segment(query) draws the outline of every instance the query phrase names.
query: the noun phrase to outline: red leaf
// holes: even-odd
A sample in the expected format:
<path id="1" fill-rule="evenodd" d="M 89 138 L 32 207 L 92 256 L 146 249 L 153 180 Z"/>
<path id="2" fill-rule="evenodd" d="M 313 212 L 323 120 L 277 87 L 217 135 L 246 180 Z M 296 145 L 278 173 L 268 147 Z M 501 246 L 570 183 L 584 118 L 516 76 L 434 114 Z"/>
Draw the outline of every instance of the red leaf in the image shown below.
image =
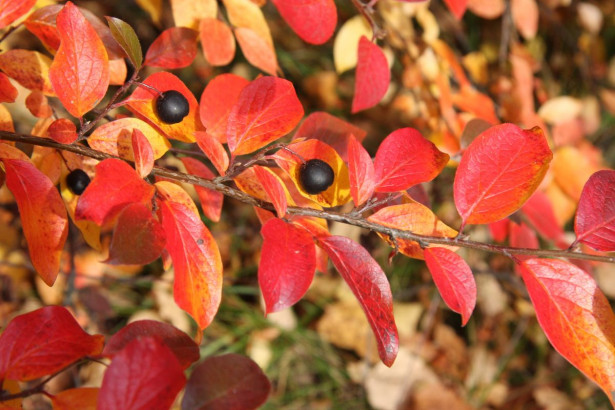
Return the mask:
<path id="1" fill-rule="evenodd" d="M 199 346 L 188 335 L 170 324 L 149 320 L 140 320 L 128 324 L 115 334 L 108 340 L 102 353 L 103 356 L 109 357 L 113 357 L 122 351 L 129 343 L 138 338 L 150 336 L 158 339 L 164 343 L 173 353 L 184 370 L 200 358 Z"/>
<path id="2" fill-rule="evenodd" d="M 393 315 L 393 302 L 390 287 L 386 276 L 379 265 L 364 248 L 346 237 L 336 236 L 331 236 L 318 239 L 338 271 L 356 296 L 366 315 L 376 339 L 380 358 L 386 366 L 390 367 L 396 358 L 398 350 L 398 334 Z"/>
<path id="3" fill-rule="evenodd" d="M 220 175 L 224 175 L 229 165 L 229 157 L 221 142 L 207 132 L 196 132 L 195 135 L 197 144 L 199 147 L 212 163 Z"/>
<path id="4" fill-rule="evenodd" d="M 229 64 L 234 58 L 236 50 L 235 40 L 232 31 L 226 23 L 215 18 L 205 18 L 201 20 L 199 27 L 201 43 L 206 60 L 213 66 L 223 66 Z"/>
<path id="5" fill-rule="evenodd" d="M 311 139 L 317 139 L 329 145 L 335 149 L 344 161 L 348 161 L 347 151 L 348 141 L 352 135 L 360 142 L 366 137 L 366 131 L 334 116 L 325 112 L 313 112 L 304 120 L 293 137 L 293 140 L 302 138 Z"/>
<path id="6" fill-rule="evenodd" d="M 295 304 L 304 296 L 313 280 L 316 267 L 316 258 L 314 242 L 311 235 L 305 230 L 285 222 L 277 217 L 267 221 L 262 228 L 261 233 L 264 238 L 258 272 L 259 285 L 265 302 L 266 314 L 282 310 Z"/>
<path id="7" fill-rule="evenodd" d="M 21 218 L 22 227 L 28 246 L 31 262 L 38 273 L 48 286 L 52 286 L 59 272 L 61 255 L 68 233 L 68 224 L 66 208 L 58 191 L 48 177 L 34 167 L 32 163 L 23 160 L 3 158 L 6 175 L 6 183 L 8 188 L 15 197 Z"/>
<path id="8" fill-rule="evenodd" d="M 488 225 L 492 237 L 494 241 L 500 242 L 504 242 L 507 238 L 509 234 L 510 224 L 511 223 L 509 219 L 502 219 L 502 220 L 491 223 Z"/>
<path id="9" fill-rule="evenodd" d="M 376 187 L 376 192 L 393 192 L 406 190 L 410 187 L 419 183 L 430 181 L 438 175 L 447 163 L 450 155 L 440 152 L 433 143 L 426 139 L 416 130 L 412 128 L 403 128 L 393 132 L 381 143 L 374 160 Z"/>
<path id="10" fill-rule="evenodd" d="M 166 243 L 164 232 L 160 223 L 152 215 L 152 211 L 141 203 L 132 203 L 123 208 L 118 217 L 109 250 L 109 256 L 105 263 L 111 264 L 134 265 L 144 265 L 152 262 L 160 257 Z"/>
<path id="11" fill-rule="evenodd" d="M 556 218 L 551 201 L 547 195 L 540 191 L 536 191 L 528 200 L 522 208 L 522 212 L 526 216 L 533 227 L 545 238 L 554 241 L 556 245 L 563 249 L 567 248 L 569 243 L 565 237 L 564 232 Z"/>
<path id="12" fill-rule="evenodd" d="M 255 151 L 274 141 L 290 132 L 298 123 L 302 117 L 304 112 L 291 82 L 274 77 L 262 77 L 253 81 L 242 90 L 236 103 L 230 113 L 228 118 L 227 137 L 229 147 L 233 155 L 247 154 Z"/>
<path id="13" fill-rule="evenodd" d="M 22 16 L 32 8 L 36 2 L 36 0 L 0 0 L 0 29 L 4 28 Z"/>
<path id="14" fill-rule="evenodd" d="M 109 83 L 109 72 L 107 52 L 103 43 L 94 29 L 75 5 L 68 1 L 58 14 L 56 23 L 61 41 L 60 47 L 49 70 L 49 75 L 54 91 L 68 112 L 76 117 L 80 117 L 96 106 L 106 93 Z"/>
<path id="15" fill-rule="evenodd" d="M 197 53 L 197 44 L 198 32 L 189 28 L 183 27 L 172 27 L 162 32 L 154 41 L 150 46 L 146 54 L 143 65 L 147 66 L 160 67 L 168 69 L 175 69 L 189 66 L 193 61 Z"/>
<path id="16" fill-rule="evenodd" d="M 134 128 L 131 137 L 131 142 L 137 173 L 143 178 L 147 177 L 153 169 L 154 163 L 154 154 L 153 149 L 149 141 L 141 130 Z"/>
<path id="17" fill-rule="evenodd" d="M 579 203 L 575 220 L 575 232 L 577 236 L 576 242 L 580 242 L 600 251 L 615 251 L 615 171 L 611 170 L 603 170 L 595 173 L 588 180 L 583 189 Z"/>
<path id="18" fill-rule="evenodd" d="M 539 128 L 523 130 L 513 124 L 502 124 L 493 127 L 484 132 L 472 142 L 465 152 L 457 170 L 454 183 L 454 197 L 456 206 L 462 218 L 462 230 L 466 223 L 479 224 L 494 222 L 504 218 L 518 210 L 537 188 L 545 174 L 553 155 L 542 132 Z"/>
<path id="19" fill-rule="evenodd" d="M 198 103 L 192 93 L 180 79 L 172 74 L 164 71 L 155 73 L 149 76 L 143 83 L 154 88 L 142 87 L 137 87 L 133 93 L 126 101 L 128 108 L 132 111 L 139 117 L 153 126 L 169 138 L 185 142 L 195 142 L 194 132 L 204 130 L 198 115 Z M 162 92 L 170 90 L 175 90 L 184 95 L 188 102 L 189 106 L 189 112 L 185 118 L 180 122 L 175 124 L 167 124 L 159 120 L 155 107 L 155 102 L 159 94 L 152 89 Z"/>
<path id="20" fill-rule="evenodd" d="M 510 223 L 510 233 L 509 242 L 512 247 L 519 248 L 540 249 L 538 239 L 534 231 L 523 222 L 519 225 L 515 223 Z M 523 260 L 531 258 L 529 255 L 516 255 L 517 259 Z"/>
<path id="21" fill-rule="evenodd" d="M 209 82 L 201 95 L 200 104 L 200 118 L 202 122 L 206 127 L 208 133 L 216 138 L 222 143 L 226 143 L 226 134 L 229 114 L 237 101 L 241 92 L 250 82 L 247 80 L 234 74 L 227 73 L 219 75 Z"/>
<path id="22" fill-rule="evenodd" d="M 152 337 L 142 337 L 132 341 L 115 356 L 105 373 L 99 395 L 98 410 L 113 410 L 122 408 L 134 410 L 166 409 L 170 408 L 175 398 L 186 382 L 182 367 L 171 350 L 161 341 Z"/>
<path id="23" fill-rule="evenodd" d="M 75 212 L 75 220 L 87 219 L 94 222 L 98 225 L 103 225 L 111 221 L 128 205 L 134 203 L 140 203 L 148 206 L 154 193 L 154 187 L 142 180 L 133 168 L 123 161 L 118 159 L 105 159 L 96 166 L 96 175 L 80 197 Z"/>
<path id="24" fill-rule="evenodd" d="M 207 327 L 213 319 L 220 304 L 222 285 L 222 263 L 219 249 L 210 232 L 200 219 L 196 207 L 186 192 L 176 185 L 169 182 L 159 182 L 155 184 L 162 200 L 158 201 L 162 216 L 162 222 L 167 238 L 167 250 L 172 260 L 175 272 L 174 289 L 174 297 L 177 304 L 194 318 L 200 330 Z"/>
<path id="25" fill-rule="evenodd" d="M 8 77 L 4 73 L 0 72 L 0 103 L 6 102 L 10 103 L 14 102 L 18 95 L 18 91 L 11 83 Z"/>
<path id="26" fill-rule="evenodd" d="M 354 96 L 352 104 L 352 114 L 376 106 L 386 93 L 390 82 L 390 71 L 386 57 L 380 47 L 373 43 L 364 36 L 362 36 L 359 42 L 358 59 L 356 73 Z"/>
<path id="27" fill-rule="evenodd" d="M 337 11 L 336 6 L 333 0 L 272 0 L 280 14 L 293 30 L 305 41 L 309 43 L 318 45 L 324 43 L 331 38 L 335 30 L 337 22 Z"/>
<path id="28" fill-rule="evenodd" d="M 449 9 L 454 16 L 455 16 L 457 20 L 460 20 L 463 16 L 467 8 L 467 4 L 468 0 L 444 0 Z"/>
<path id="29" fill-rule="evenodd" d="M 437 247 L 424 248 L 424 255 L 425 261 L 440 294 L 449 308 L 462 315 L 462 326 L 466 325 L 475 307 L 477 294 L 476 285 L 471 269 L 462 257 L 447 248 Z"/>
<path id="30" fill-rule="evenodd" d="M 100 389 L 97 387 L 83 387 L 79 388 L 74 388 L 65 390 L 50 397 L 54 410 L 71 410 L 75 409 L 86 410 L 96 410 L 96 406 Z"/>
<path id="31" fill-rule="evenodd" d="M 255 409 L 264 404 L 271 390 L 271 384 L 263 372 L 254 361 L 247 357 L 232 353 L 223 355 L 209 357 L 194 368 L 186 387 L 181 409 Z"/>
<path id="32" fill-rule="evenodd" d="M 272 44 L 258 34 L 259 33 L 250 28 L 242 27 L 235 28 L 235 36 L 246 59 L 252 65 L 271 75 L 276 75 L 278 68 L 277 58 Z"/>
<path id="33" fill-rule="evenodd" d="M 599 385 L 610 398 L 611 404 L 615 405 L 615 365 L 615 316 L 607 299 L 600 290 L 592 277 L 584 271 L 569 262 L 549 259 L 531 259 L 520 263 L 521 272 L 540 325 L 553 347 L 574 366 Z"/>
<path id="34" fill-rule="evenodd" d="M 371 197 L 375 188 L 375 174 L 374 165 L 369 154 L 361 144 L 352 136 L 348 138 L 348 146 L 347 150 L 348 156 L 348 165 L 351 194 L 356 207 L 361 205 Z"/>
<path id="35" fill-rule="evenodd" d="M 58 306 L 47 306 L 26 314 L 19 315 L 10 322 L 0 336 L 0 379 L 10 379 L 22 381 L 34 380 L 43 376 L 55 373 L 70 364 L 88 355 L 97 355 L 102 351 L 104 339 L 102 335 L 91 336 L 84 331 L 66 308 Z"/>
<path id="36" fill-rule="evenodd" d="M 273 204 L 276 210 L 278 217 L 281 218 L 285 216 L 287 208 L 287 204 L 286 191 L 281 180 L 271 171 L 267 168 L 256 165 L 252 167 L 258 180 L 267 194 L 268 198 Z"/>
<path id="37" fill-rule="evenodd" d="M 70 120 L 66 118 L 61 118 L 56 120 L 49 126 L 48 130 L 48 136 L 55 141 L 64 144 L 70 144 L 78 138 L 77 129 L 74 123 Z"/>
<path id="38" fill-rule="evenodd" d="M 43 7 L 32 12 L 24 22 L 25 27 L 42 42 L 46 49 L 56 51 L 60 45 L 60 40 L 56 26 L 57 15 L 62 8 L 62 5 L 58 4 L 52 4 Z"/>
<path id="39" fill-rule="evenodd" d="M 219 222 L 223 203 L 224 195 L 220 192 L 196 185 L 194 187 L 200 200 L 202 209 L 205 216 L 214 222 Z M 188 173 L 211 180 L 215 177 L 215 176 L 205 164 L 193 158 L 186 157 L 182 157 L 181 160 L 185 167 Z"/>

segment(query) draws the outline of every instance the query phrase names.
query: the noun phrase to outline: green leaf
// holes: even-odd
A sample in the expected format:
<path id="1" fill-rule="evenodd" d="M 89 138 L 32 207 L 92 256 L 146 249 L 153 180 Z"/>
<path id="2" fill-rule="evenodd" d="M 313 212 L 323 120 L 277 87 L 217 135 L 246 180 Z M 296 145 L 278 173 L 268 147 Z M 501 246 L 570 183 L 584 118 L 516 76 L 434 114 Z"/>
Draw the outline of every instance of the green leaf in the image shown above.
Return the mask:
<path id="1" fill-rule="evenodd" d="M 141 46 L 137 36 L 134 30 L 130 25 L 118 18 L 106 16 L 107 21 L 114 39 L 116 40 L 125 52 L 137 71 L 141 68 L 143 59 Z"/>

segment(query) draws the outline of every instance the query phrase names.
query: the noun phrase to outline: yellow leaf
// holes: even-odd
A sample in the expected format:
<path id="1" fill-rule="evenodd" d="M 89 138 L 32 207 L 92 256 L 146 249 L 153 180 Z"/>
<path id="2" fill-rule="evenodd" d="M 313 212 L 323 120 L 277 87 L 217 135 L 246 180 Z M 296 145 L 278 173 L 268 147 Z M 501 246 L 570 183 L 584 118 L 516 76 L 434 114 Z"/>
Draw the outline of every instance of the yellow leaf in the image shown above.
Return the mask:
<path id="1" fill-rule="evenodd" d="M 171 0 L 171 5 L 175 26 L 187 27 L 196 30 L 198 30 L 200 20 L 206 18 L 216 18 L 218 11 L 217 0 Z"/>
<path id="2" fill-rule="evenodd" d="M 137 4 L 144 10 L 149 14 L 152 20 L 155 24 L 159 25 L 162 13 L 162 0 L 136 0 Z"/>
<path id="3" fill-rule="evenodd" d="M 228 17 L 232 25 L 237 28 L 248 28 L 257 33 L 260 38 L 264 40 L 273 48 L 273 42 L 270 31 L 265 18 L 260 8 L 250 0 L 223 0 L 225 6 L 228 14 Z"/>
<path id="4" fill-rule="evenodd" d="M 346 21 L 339 30 L 334 42 L 333 52 L 335 68 L 338 73 L 342 73 L 355 67 L 357 63 L 358 55 L 358 46 L 360 38 L 365 35 L 370 40 L 373 35 L 371 27 L 361 15 L 357 15 Z"/>

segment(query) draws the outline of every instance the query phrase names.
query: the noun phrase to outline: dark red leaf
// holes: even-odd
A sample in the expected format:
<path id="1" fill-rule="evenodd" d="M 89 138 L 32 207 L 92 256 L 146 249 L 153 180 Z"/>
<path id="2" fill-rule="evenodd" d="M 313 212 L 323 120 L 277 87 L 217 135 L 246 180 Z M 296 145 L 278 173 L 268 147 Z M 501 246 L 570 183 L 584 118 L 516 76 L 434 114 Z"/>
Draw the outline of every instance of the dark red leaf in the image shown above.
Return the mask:
<path id="1" fill-rule="evenodd" d="M 575 232 L 577 236 L 576 242 L 581 242 L 597 250 L 604 251 L 615 251 L 615 171 L 611 170 L 602 170 L 593 174 L 584 186 L 579 203 L 575 220 Z"/>
<path id="2" fill-rule="evenodd" d="M 0 380 L 6 379 L 25 381 L 33 380 L 57 372 L 72 363 L 88 355 L 97 355 L 102 351 L 104 339 L 102 335 L 90 335 L 85 332 L 66 308 L 58 306 L 49 306 L 15 317 L 6 327 L 0 337 Z"/>
<path id="3" fill-rule="evenodd" d="M 197 52 L 197 44 L 198 32 L 189 28 L 183 27 L 171 27 L 160 34 L 150 46 L 146 54 L 143 65 L 170 69 L 174 69 L 186 67 L 190 65 L 196 56 Z"/>
<path id="4" fill-rule="evenodd" d="M 352 114 L 375 106 L 385 95 L 390 82 L 390 71 L 386 57 L 383 51 L 377 45 L 373 43 L 364 36 L 362 36 L 359 43 L 358 59 L 356 73 L 354 96 L 352 104 Z"/>
<path id="5" fill-rule="evenodd" d="M 183 369 L 188 368 L 191 364 L 199 359 L 200 354 L 198 345 L 185 333 L 170 324 L 149 320 L 140 320 L 128 324 L 115 334 L 108 340 L 102 353 L 103 356 L 109 357 L 113 357 L 119 353 L 131 342 L 136 338 L 150 336 L 159 339 L 173 352 Z"/>
<path id="6" fill-rule="evenodd" d="M 398 352 L 399 344 L 398 334 L 393 315 L 393 302 L 390 287 L 386 276 L 379 265 L 363 247 L 348 238 L 340 236 L 319 237 L 320 242 L 338 271 L 356 296 L 366 315 L 376 339 L 379 355 L 384 364 L 389 367 L 393 364 Z"/>
<path id="7" fill-rule="evenodd" d="M 259 285 L 264 299 L 267 313 L 275 312 L 293 305 L 303 297 L 312 282 L 316 267 L 315 245 L 311 235 L 303 229 L 287 223 L 278 218 L 268 219 L 262 228 L 261 233 L 264 238 L 258 272 Z"/>
<path id="8" fill-rule="evenodd" d="M 186 382 L 181 365 L 171 350 L 161 341 L 156 338 L 147 336 L 134 339 L 116 354 L 105 373 L 99 395 L 98 404 L 98 410 L 107 410 L 126 409 L 137 410 L 166 409 L 170 408 L 175 398 Z"/>
<path id="9" fill-rule="evenodd" d="M 337 11 L 336 6 L 333 0 L 313 0 L 309 1 L 301 0 L 272 0 L 280 14 L 293 30 L 305 41 L 312 44 L 322 44 L 329 40 L 334 33 L 337 22 Z"/>
<path id="10" fill-rule="evenodd" d="M 229 114 L 237 101 L 241 92 L 250 82 L 242 77 L 230 73 L 218 75 L 210 81 L 205 88 L 201 96 L 199 108 L 200 116 L 202 122 L 207 128 L 207 133 L 215 137 L 222 143 L 226 143 L 226 134 Z"/>
<path id="11" fill-rule="evenodd" d="M 182 410 L 190 410 L 194 409 L 207 410 L 240 409 L 255 409 L 264 404 L 271 390 L 271 384 L 257 364 L 247 357 L 232 353 L 223 355 L 210 357 L 195 367 L 187 384 L 181 406 Z"/>

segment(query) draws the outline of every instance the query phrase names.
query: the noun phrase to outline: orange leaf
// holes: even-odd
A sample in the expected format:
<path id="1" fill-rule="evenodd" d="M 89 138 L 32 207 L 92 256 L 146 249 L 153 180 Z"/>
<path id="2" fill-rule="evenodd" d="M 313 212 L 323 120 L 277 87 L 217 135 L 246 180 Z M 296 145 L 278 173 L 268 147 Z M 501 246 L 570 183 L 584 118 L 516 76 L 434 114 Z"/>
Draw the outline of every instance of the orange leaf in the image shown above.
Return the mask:
<path id="1" fill-rule="evenodd" d="M 222 286 L 222 263 L 218 247 L 213 237 L 201 220 L 194 204 L 186 192 L 178 186 L 169 182 L 163 181 L 155 184 L 161 199 L 158 201 L 162 217 L 162 223 L 167 239 L 167 244 L 166 248 L 173 262 L 175 275 L 174 284 L 174 297 L 177 304 L 194 318 L 200 330 L 206 328 L 212 321 L 220 305 Z"/>
<path id="2" fill-rule="evenodd" d="M 25 101 L 26 106 L 32 115 L 39 118 L 45 118 L 50 117 L 53 113 L 48 103 L 47 99 L 42 92 L 37 90 L 33 90 L 28 96 Z"/>
<path id="3" fill-rule="evenodd" d="M 348 139 L 348 162 L 350 185 L 351 194 L 356 207 L 359 206 L 368 200 L 373 194 L 375 187 L 375 172 L 373 163 L 369 154 L 361 144 L 351 135 Z"/>
<path id="4" fill-rule="evenodd" d="M 267 22 L 260 8 L 252 0 L 223 0 L 231 25 L 239 28 L 244 27 L 250 29 L 261 39 L 273 49 L 273 42 Z"/>
<path id="5" fill-rule="evenodd" d="M 421 235 L 452 238 L 456 236 L 457 232 L 439 220 L 431 210 L 418 202 L 413 201 L 405 204 L 390 206 L 382 209 L 367 218 L 370 221 L 388 227 L 412 232 Z M 396 245 L 399 252 L 410 257 L 420 259 L 424 259 L 423 250 L 417 242 L 410 240 L 396 238 L 394 243 L 392 239 L 387 239 L 393 246 Z M 456 247 L 447 247 L 453 251 Z"/>
<path id="6" fill-rule="evenodd" d="M 445 2 L 451 12 L 457 19 L 458 20 L 460 20 L 465 12 L 467 7 L 467 1 L 469 0 L 445 0 Z"/>
<path id="7" fill-rule="evenodd" d="M 206 60 L 213 66 L 223 66 L 229 64 L 233 59 L 235 55 L 236 47 L 234 36 L 232 31 L 226 23 L 216 18 L 205 18 L 201 20 L 199 27 L 201 43 Z"/>
<path id="8" fill-rule="evenodd" d="M 205 216 L 214 222 L 219 222 L 223 203 L 224 195 L 220 192 L 196 185 L 194 187 L 200 200 L 202 209 Z M 181 160 L 185 167 L 188 173 L 207 179 L 212 180 L 215 176 L 206 165 L 196 159 L 188 157 L 182 157 Z"/>
<path id="9" fill-rule="evenodd" d="M 287 80 L 271 77 L 262 77 L 253 81 L 241 91 L 237 102 L 229 114 L 227 133 L 228 145 L 233 155 L 247 154 L 257 150 L 287 134 L 297 125 L 304 113 L 302 105 L 298 99 L 293 84 Z"/>
<path id="10" fill-rule="evenodd" d="M 38 170 L 28 161 L 14 159 L 2 158 L 5 167 L 7 187 L 15 197 L 21 218 L 22 226 L 33 266 L 47 285 L 52 286 L 59 272 L 61 255 L 68 233 L 68 219 L 65 206 L 57 190 L 48 178 Z"/>
<path id="11" fill-rule="evenodd" d="M 4 73 L 0 72 L 0 103 L 5 102 L 11 103 L 14 102 L 18 95 L 18 91 L 11 83 L 8 77 Z"/>
<path id="12" fill-rule="evenodd" d="M 77 408 L 81 410 L 96 410 L 97 402 L 100 388 L 96 387 L 82 387 L 78 388 L 74 388 L 62 391 L 50 397 L 54 410 L 69 410 Z"/>
<path id="13" fill-rule="evenodd" d="M 268 201 L 273 203 L 279 218 L 281 218 L 285 216 L 287 208 L 287 195 L 289 195 L 285 189 L 283 183 L 276 174 L 268 168 L 257 165 L 253 167 L 256 176 L 258 180 L 267 194 L 268 198 Z"/>
<path id="14" fill-rule="evenodd" d="M 250 82 L 242 77 L 230 73 L 218 75 L 208 83 L 201 96 L 200 101 L 200 119 L 207 129 L 207 133 L 218 139 L 222 144 L 227 141 L 226 134 L 229 114 L 237 101 L 241 92 Z"/>
<path id="15" fill-rule="evenodd" d="M 134 130 L 140 131 L 149 143 L 153 151 L 153 158 L 157 159 L 167 152 L 171 145 L 169 141 L 155 129 L 147 123 L 137 118 L 133 118 L 127 117 L 104 124 L 96 128 L 88 139 L 88 142 L 91 148 L 116 156 L 129 160 L 134 160 L 132 144 L 132 134 Z"/>
<path id="16" fill-rule="evenodd" d="M 29 50 L 13 49 L 0 54 L 0 68 L 8 77 L 12 78 L 27 89 L 41 91 L 48 96 L 53 96 L 54 92 L 49 75 L 51 60 L 43 54 Z"/>
<path id="17" fill-rule="evenodd" d="M 109 83 L 108 55 L 103 43 L 94 29 L 75 5 L 68 1 L 58 15 L 56 23 L 61 41 L 60 47 L 49 70 L 49 75 L 54 91 L 68 112 L 79 118 L 96 106 L 106 93 Z"/>
<path id="18" fill-rule="evenodd" d="M 212 163 L 220 175 L 224 175 L 229 165 L 229 157 L 222 144 L 219 140 L 213 137 L 207 132 L 196 132 L 195 135 L 197 144 L 199 147 Z"/>
<path id="19" fill-rule="evenodd" d="M 143 178 L 147 177 L 153 168 L 155 156 L 152 146 L 146 136 L 139 129 L 135 128 L 132 133 L 131 141 L 133 154 L 135 163 L 135 167 L 139 175 Z"/>
<path id="20" fill-rule="evenodd" d="M 241 27 L 235 29 L 235 35 L 242 51 L 246 59 L 254 66 L 262 70 L 271 75 L 276 75 L 278 68 L 277 59 L 274 48 L 256 32 L 249 28 Z"/>
<path id="21" fill-rule="evenodd" d="M 70 144 L 76 140 L 78 136 L 76 127 L 74 123 L 70 120 L 66 118 L 61 118 L 51 123 L 48 129 L 48 134 L 50 138 L 57 142 L 64 144 Z"/>
<path id="22" fill-rule="evenodd" d="M 196 56 L 197 52 L 197 42 L 198 32 L 189 28 L 183 27 L 173 27 L 164 31 L 156 38 L 147 51 L 143 65 L 170 69 L 174 69 L 186 67 L 190 65 Z"/>
<path id="23" fill-rule="evenodd" d="M 36 2 L 36 0 L 0 0 L 0 30 L 13 22 L 22 16 L 32 8 Z"/>
<path id="24" fill-rule="evenodd" d="M 530 259 L 520 263 L 522 276 L 535 309 L 538 322 L 555 349 L 574 366 L 599 385 L 611 400 L 611 404 L 615 406 L 615 316 L 609 302 L 590 275 L 576 266 L 566 261 L 549 259 Z"/>
<path id="25" fill-rule="evenodd" d="M 184 95 L 188 102 L 189 106 L 189 113 L 181 122 L 174 124 L 168 124 L 159 120 L 156 111 L 155 105 L 158 93 L 149 88 L 143 87 L 138 87 L 126 101 L 128 108 L 148 123 L 161 131 L 166 137 L 185 142 L 195 142 L 194 131 L 204 131 L 204 128 L 199 118 L 199 110 L 197 101 L 192 93 L 179 78 L 172 74 L 167 72 L 158 72 L 149 76 L 143 83 L 152 87 L 162 93 L 169 90 L 175 90 Z"/>
<path id="26" fill-rule="evenodd" d="M 386 57 L 380 47 L 373 43 L 364 36 L 359 40 L 358 59 L 356 73 L 354 95 L 352 103 L 352 114 L 376 106 L 386 93 L 390 82 L 390 71 Z"/>
<path id="27" fill-rule="evenodd" d="M 536 127 L 530 130 L 523 130 L 512 124 L 502 124 L 493 127 L 484 132 L 472 142 L 465 152 L 457 170 L 454 183 L 454 198 L 456 206 L 462 218 L 462 229 L 465 224 L 480 224 L 494 222 L 504 218 L 518 210 L 533 193 L 543 179 L 553 155 L 541 129 Z"/>
<path id="28" fill-rule="evenodd" d="M 469 112 L 486 121 L 493 125 L 501 123 L 495 113 L 495 106 L 493 100 L 486 95 L 477 91 L 472 86 L 466 86 L 461 88 L 461 92 L 452 95 L 452 100 L 453 104 L 462 110 Z"/>

